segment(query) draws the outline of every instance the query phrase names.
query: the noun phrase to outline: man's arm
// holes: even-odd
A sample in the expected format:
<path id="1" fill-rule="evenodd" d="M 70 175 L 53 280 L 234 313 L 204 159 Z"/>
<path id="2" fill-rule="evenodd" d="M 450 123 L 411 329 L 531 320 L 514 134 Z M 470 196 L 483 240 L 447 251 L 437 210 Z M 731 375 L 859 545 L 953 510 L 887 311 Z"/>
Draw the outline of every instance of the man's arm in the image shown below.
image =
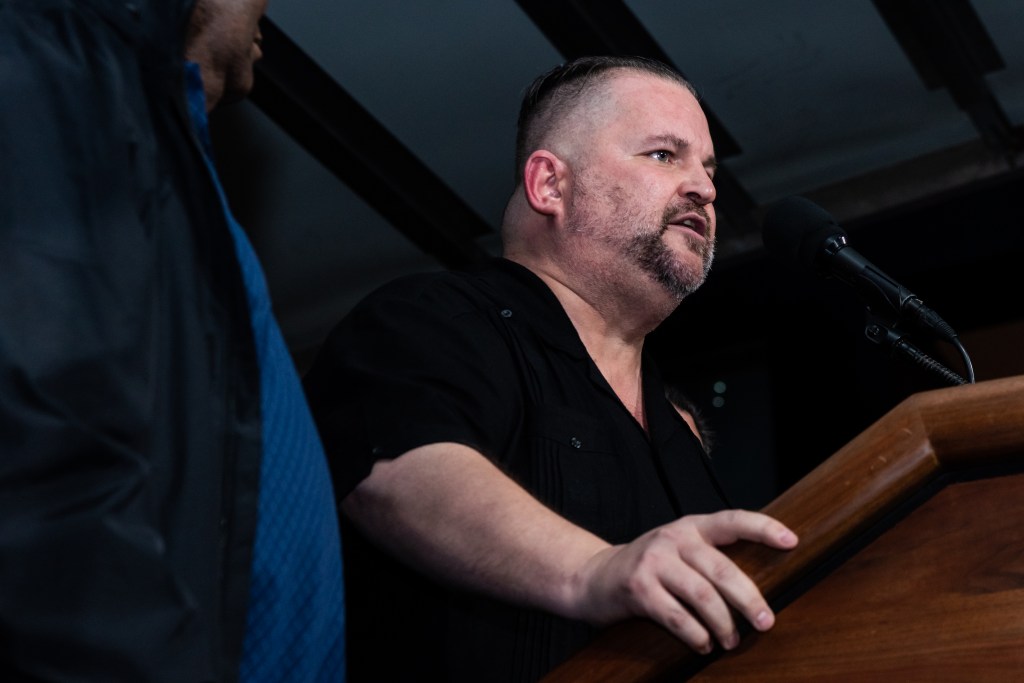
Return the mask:
<path id="1" fill-rule="evenodd" d="M 760 631 L 772 627 L 775 618 L 755 584 L 716 548 L 743 539 L 786 550 L 797 545 L 796 536 L 780 523 L 756 512 L 732 511 L 685 517 L 656 529 L 625 545 L 613 546 L 549 510 L 474 449 L 450 442 L 419 447 L 393 460 L 378 461 L 370 475 L 343 500 L 342 510 L 367 536 L 410 565 L 445 582 L 519 604 L 542 608 L 565 617 L 602 625 L 633 616 L 651 617 L 698 652 L 710 652 L 712 635 L 725 648 L 733 648 L 740 640 L 728 606 L 734 607 Z"/>

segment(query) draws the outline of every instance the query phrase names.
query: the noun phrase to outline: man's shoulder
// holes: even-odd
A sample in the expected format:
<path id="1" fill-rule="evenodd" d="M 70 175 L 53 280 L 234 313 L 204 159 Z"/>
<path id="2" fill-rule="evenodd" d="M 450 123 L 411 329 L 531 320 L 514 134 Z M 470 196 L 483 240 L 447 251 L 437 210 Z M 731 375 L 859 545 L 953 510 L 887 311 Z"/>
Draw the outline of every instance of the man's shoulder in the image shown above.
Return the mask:
<path id="1" fill-rule="evenodd" d="M 426 272 L 402 276 L 383 285 L 364 298 L 354 310 L 358 311 L 386 306 L 402 305 L 426 307 L 438 314 L 456 315 L 489 309 L 500 302 L 508 286 L 507 277 L 502 271 L 506 268 L 496 259 L 469 269 Z"/>
<path id="2" fill-rule="evenodd" d="M 415 366 L 420 374 L 426 368 L 444 368 L 444 376 L 455 377 L 465 367 L 487 367 L 501 362 L 502 339 L 506 335 L 500 300 L 492 290 L 494 275 L 491 262 L 470 269 L 419 273 L 399 277 L 381 286 L 360 301 L 328 334 L 305 378 L 305 385 L 314 402 L 337 391 L 339 384 L 336 380 L 354 367 L 378 369 Z"/>

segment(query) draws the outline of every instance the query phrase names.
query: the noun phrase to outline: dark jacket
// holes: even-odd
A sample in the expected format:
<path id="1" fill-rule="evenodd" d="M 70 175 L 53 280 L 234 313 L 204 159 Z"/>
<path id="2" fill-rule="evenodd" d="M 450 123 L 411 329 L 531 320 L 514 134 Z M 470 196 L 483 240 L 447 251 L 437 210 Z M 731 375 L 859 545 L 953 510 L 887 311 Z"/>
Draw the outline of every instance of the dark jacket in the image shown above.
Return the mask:
<path id="1" fill-rule="evenodd" d="M 244 632 L 261 447 L 258 375 L 243 285 L 222 209 L 187 115 L 183 77 L 183 40 L 192 0 L 0 0 L 0 680 L 233 681 Z"/>

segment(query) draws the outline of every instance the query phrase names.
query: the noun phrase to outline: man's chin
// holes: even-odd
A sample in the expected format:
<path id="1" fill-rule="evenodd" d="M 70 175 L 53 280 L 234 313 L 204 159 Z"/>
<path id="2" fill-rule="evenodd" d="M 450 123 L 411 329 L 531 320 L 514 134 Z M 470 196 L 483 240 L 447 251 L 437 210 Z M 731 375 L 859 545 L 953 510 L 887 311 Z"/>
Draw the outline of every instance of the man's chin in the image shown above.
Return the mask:
<path id="1" fill-rule="evenodd" d="M 225 88 L 219 104 L 231 104 L 239 102 L 245 99 L 251 92 L 253 85 L 253 81 L 251 80 L 240 87 L 236 84 Z"/>
<path id="2" fill-rule="evenodd" d="M 245 99 L 251 92 L 254 86 L 255 79 L 254 70 L 254 66 L 251 62 L 246 68 L 230 71 L 225 79 L 222 103 L 234 103 Z"/>
<path id="3" fill-rule="evenodd" d="M 692 294 L 705 283 L 710 267 L 710 261 L 697 254 L 690 253 L 686 263 L 675 262 L 670 270 L 661 274 L 660 280 L 669 290 L 672 294 L 680 299 L 684 298 Z"/>

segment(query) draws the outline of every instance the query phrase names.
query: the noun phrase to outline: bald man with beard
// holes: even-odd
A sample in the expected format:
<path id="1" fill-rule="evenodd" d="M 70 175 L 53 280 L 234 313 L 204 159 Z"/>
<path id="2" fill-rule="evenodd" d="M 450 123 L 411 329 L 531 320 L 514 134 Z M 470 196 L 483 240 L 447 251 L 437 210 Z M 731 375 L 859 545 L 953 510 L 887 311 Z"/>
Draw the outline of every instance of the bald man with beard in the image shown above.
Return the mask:
<path id="1" fill-rule="evenodd" d="M 585 644 L 598 627 L 634 616 L 652 618 L 698 652 L 737 647 L 739 636 L 731 609 L 759 630 L 771 628 L 775 617 L 754 584 L 716 548 L 743 539 L 787 550 L 798 542 L 791 530 L 764 515 L 727 508 L 700 444 L 666 399 L 658 372 L 644 351 L 644 340 L 709 274 L 714 248 L 715 155 L 707 124 L 690 84 L 661 63 L 631 58 L 586 58 L 557 68 L 534 82 L 523 101 L 517 145 L 517 183 L 502 224 L 503 257 L 472 271 L 415 276 L 387 285 L 358 306 L 332 333 L 305 381 L 334 475 L 346 532 L 346 567 L 352 680 L 533 681 Z"/>

